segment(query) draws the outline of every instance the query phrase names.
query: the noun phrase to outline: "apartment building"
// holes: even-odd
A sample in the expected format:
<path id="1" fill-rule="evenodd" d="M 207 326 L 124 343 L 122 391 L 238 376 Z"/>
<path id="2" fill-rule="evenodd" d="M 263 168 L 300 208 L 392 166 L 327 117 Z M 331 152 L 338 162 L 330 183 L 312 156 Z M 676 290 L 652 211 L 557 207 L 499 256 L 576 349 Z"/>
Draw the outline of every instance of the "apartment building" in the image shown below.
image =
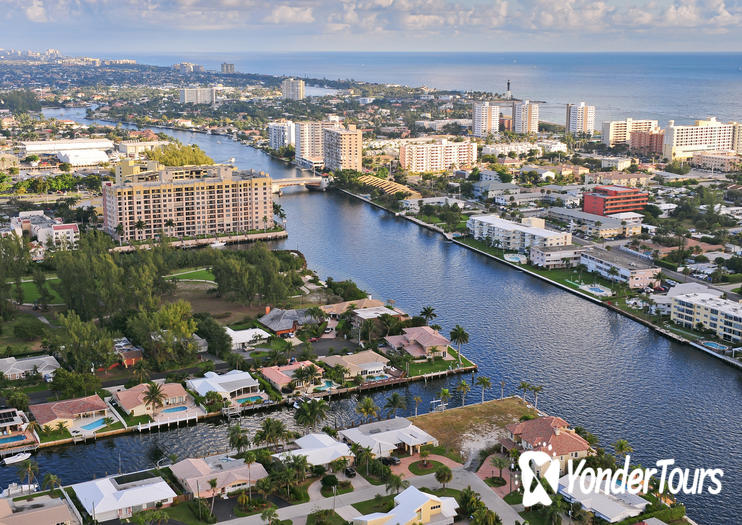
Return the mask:
<path id="1" fill-rule="evenodd" d="M 571 244 L 572 238 L 571 233 L 547 230 L 542 226 L 536 226 L 509 221 L 496 215 L 482 215 L 471 217 L 467 222 L 467 229 L 475 239 L 482 240 L 493 246 L 496 246 L 508 251 L 517 251 L 524 252 L 535 246 L 565 246 Z"/>
<path id="2" fill-rule="evenodd" d="M 602 127 L 602 139 L 604 144 L 611 147 L 620 144 L 628 144 L 632 133 L 648 131 L 658 127 L 658 120 L 635 120 L 631 118 L 627 118 L 626 120 L 608 121 L 603 122 Z"/>
<path id="3" fill-rule="evenodd" d="M 296 161 L 301 167 L 312 168 L 322 168 L 324 165 L 324 130 L 330 128 L 341 128 L 339 122 L 335 121 L 306 121 L 295 123 L 295 157 Z"/>
<path id="4" fill-rule="evenodd" d="M 450 169 L 467 168 L 473 165 L 477 159 L 477 145 L 468 141 L 462 142 L 452 142 L 445 139 L 432 143 L 417 143 L 401 144 L 399 151 L 399 161 L 402 168 L 414 173 L 444 171 Z"/>
<path id="5" fill-rule="evenodd" d="M 162 231 L 174 237 L 189 237 L 254 230 L 272 226 L 272 186 L 270 177 L 262 173 L 240 172 L 227 166 L 213 166 L 166 168 L 160 170 L 140 173 L 129 178 L 117 177 L 117 181 L 104 183 L 103 190 L 103 207 L 104 231 L 122 242 L 158 237 Z"/>
<path id="6" fill-rule="evenodd" d="M 221 66 L 221 73 L 224 74 L 234 74 L 235 72 L 235 65 L 231 63 L 222 63 Z"/>
<path id="7" fill-rule="evenodd" d="M 90 150 L 109 151 L 114 150 L 114 143 L 108 139 L 81 139 L 67 139 L 53 140 L 31 141 L 22 141 L 19 143 L 20 149 L 20 156 L 48 154 L 50 155 L 74 151 Z"/>
<path id="8" fill-rule="evenodd" d="M 695 328 L 700 324 L 705 328 L 714 331 L 718 337 L 724 340 L 736 342 L 742 339 L 742 304 L 718 297 L 709 293 L 691 293 L 676 296 L 672 298 L 671 311 L 671 320 L 675 323 L 688 328 Z"/>
<path id="9" fill-rule="evenodd" d="M 716 151 L 712 152 L 694 152 L 690 162 L 693 166 L 704 169 L 722 172 L 730 172 L 742 169 L 742 157 L 733 151 Z"/>
<path id="10" fill-rule="evenodd" d="M 542 156 L 542 149 L 536 144 L 529 142 L 510 142 L 508 143 L 497 143 L 483 146 L 482 155 L 506 156 L 511 153 L 518 155 L 522 154 L 526 155 L 535 150 L 537 156 Z"/>
<path id="11" fill-rule="evenodd" d="M 167 146 L 171 142 L 162 140 L 150 141 L 135 141 L 122 141 L 117 143 L 116 146 L 117 151 L 123 156 L 131 158 L 138 158 L 146 153 L 145 152 L 161 148 Z"/>
<path id="12" fill-rule="evenodd" d="M 344 170 L 346 169 L 358 171 L 362 171 L 363 142 L 361 130 L 357 130 L 353 124 L 348 129 L 336 128 L 326 128 L 323 130 L 324 136 L 324 168 L 331 170 Z"/>
<path id="13" fill-rule="evenodd" d="M 598 172 L 585 174 L 585 184 L 597 184 L 632 187 L 640 187 L 647 186 L 652 179 L 653 175 L 640 172 L 633 173 L 621 171 L 613 171 L 609 172 Z"/>
<path id="14" fill-rule="evenodd" d="M 583 211 L 598 215 L 608 215 L 625 212 L 638 212 L 643 210 L 648 201 L 648 194 L 636 188 L 609 185 L 611 186 L 596 186 L 592 192 L 583 194 Z"/>
<path id="15" fill-rule="evenodd" d="M 61 219 L 57 219 L 49 217 L 41 210 L 35 210 L 31 211 L 21 211 L 17 217 L 12 217 L 10 223 L 10 230 L 15 232 L 20 237 L 25 231 L 31 239 L 36 239 L 43 247 L 52 246 L 57 249 L 74 248 L 79 240 L 80 234 L 77 223 L 62 223 Z"/>
<path id="16" fill-rule="evenodd" d="M 632 256 L 617 249 L 609 250 L 596 249 L 585 250 L 580 256 L 580 263 L 586 267 L 587 271 L 597 273 L 609 280 L 625 283 L 632 289 L 654 287 L 659 284 L 659 275 L 662 270 L 645 260 Z"/>
<path id="17" fill-rule="evenodd" d="M 547 210 L 548 216 L 568 224 L 590 236 L 602 238 L 612 238 L 622 236 L 628 237 L 641 234 L 641 223 L 628 222 L 619 218 L 588 213 L 575 209 L 559 207 L 552 207 Z"/>
<path id="18" fill-rule="evenodd" d="M 629 145 L 630 150 L 638 154 L 650 156 L 655 155 L 662 155 L 665 131 L 657 127 L 646 130 L 634 131 L 630 132 Z"/>
<path id="19" fill-rule="evenodd" d="M 546 269 L 569 268 L 574 268 L 580 264 L 580 255 L 585 248 L 571 244 L 563 246 L 533 246 L 530 250 L 530 262 L 534 265 Z"/>
<path id="20" fill-rule="evenodd" d="M 499 130 L 499 119 L 500 111 L 498 106 L 488 101 L 478 101 L 473 103 L 473 114 L 472 123 L 473 135 L 477 137 L 486 137 L 491 134 L 496 134 Z"/>
<path id="21" fill-rule="evenodd" d="M 180 103 L 185 104 L 189 103 L 196 104 L 214 104 L 216 101 L 216 88 L 211 87 L 207 88 L 184 88 L 180 90 Z"/>
<path id="22" fill-rule="evenodd" d="M 295 125 L 293 121 L 284 120 L 286 121 L 274 122 L 268 123 L 268 129 L 269 147 L 276 150 L 286 146 L 295 145 L 296 143 Z"/>
<path id="23" fill-rule="evenodd" d="M 472 128 L 472 119 L 437 119 L 435 120 L 421 120 L 415 121 L 415 127 L 420 128 L 429 129 L 438 132 L 444 131 L 445 126 L 457 125 L 461 128 Z"/>
<path id="24" fill-rule="evenodd" d="M 283 79 L 281 86 L 282 96 L 283 99 L 296 100 L 303 100 L 305 97 L 305 84 L 304 80 L 291 78 Z"/>
<path id="25" fill-rule="evenodd" d="M 578 105 L 574 104 L 567 104 L 566 109 L 566 116 L 565 129 L 566 133 L 574 135 L 581 134 L 593 135 L 595 128 L 595 106 L 587 105 L 582 101 Z"/>
<path id="26" fill-rule="evenodd" d="M 524 134 L 538 132 L 539 112 L 539 105 L 528 100 L 521 102 L 514 102 L 512 107 L 513 123 L 513 132 Z"/>
<path id="27" fill-rule="evenodd" d="M 730 151 L 740 152 L 742 145 L 742 125 L 736 122 L 722 123 L 713 116 L 705 120 L 696 120 L 694 125 L 675 125 L 675 121 L 670 121 L 665 131 L 663 146 L 663 156 L 669 159 L 690 159 L 695 152 L 716 151 Z"/>

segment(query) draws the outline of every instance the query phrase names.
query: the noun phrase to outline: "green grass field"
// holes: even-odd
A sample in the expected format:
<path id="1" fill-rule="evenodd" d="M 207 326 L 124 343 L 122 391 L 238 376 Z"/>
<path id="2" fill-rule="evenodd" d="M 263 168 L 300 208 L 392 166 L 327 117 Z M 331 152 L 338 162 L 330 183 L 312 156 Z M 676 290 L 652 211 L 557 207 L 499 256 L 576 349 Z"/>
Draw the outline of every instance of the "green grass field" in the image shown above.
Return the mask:
<path id="1" fill-rule="evenodd" d="M 455 359 L 453 360 L 435 360 L 430 362 L 414 363 L 410 363 L 409 368 L 409 376 L 417 376 L 434 372 L 439 372 L 458 367 L 458 353 L 454 349 L 449 347 L 448 353 Z M 461 361 L 461 366 L 466 367 L 473 366 L 472 362 L 462 356 Z"/>
<path id="2" fill-rule="evenodd" d="M 34 303 L 40 296 L 40 295 L 36 286 L 33 282 L 23 282 L 21 285 L 23 291 L 24 303 Z M 51 296 L 50 304 L 62 304 L 63 302 L 55 288 L 55 284 L 59 282 L 59 278 L 53 278 L 46 281 L 47 288 L 50 292 Z"/>
<path id="3" fill-rule="evenodd" d="M 201 269 L 183 273 L 179 272 L 166 276 L 167 279 L 186 280 L 197 280 L 214 281 L 215 277 L 210 269 Z"/>

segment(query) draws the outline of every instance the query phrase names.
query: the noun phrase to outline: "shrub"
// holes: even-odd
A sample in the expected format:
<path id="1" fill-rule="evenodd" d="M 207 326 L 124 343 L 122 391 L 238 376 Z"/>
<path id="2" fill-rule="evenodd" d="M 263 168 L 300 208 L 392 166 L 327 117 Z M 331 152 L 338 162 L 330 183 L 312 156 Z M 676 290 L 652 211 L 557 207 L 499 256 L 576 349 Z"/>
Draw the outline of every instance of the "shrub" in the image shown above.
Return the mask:
<path id="1" fill-rule="evenodd" d="M 29 317 L 25 317 L 18 320 L 14 328 L 14 336 L 25 341 L 32 341 L 44 335 L 45 331 L 44 324 L 36 318 Z"/>
<path id="2" fill-rule="evenodd" d="M 194 517 L 198 518 L 200 516 L 201 520 L 207 523 L 215 523 L 216 519 L 211 513 L 209 505 L 201 498 L 197 498 L 189 501 L 188 506 L 192 513 Z"/>
<path id="3" fill-rule="evenodd" d="M 332 474 L 328 475 L 326 475 L 321 479 L 321 483 L 324 488 L 330 488 L 334 487 L 338 485 L 338 480 L 336 476 Z"/>

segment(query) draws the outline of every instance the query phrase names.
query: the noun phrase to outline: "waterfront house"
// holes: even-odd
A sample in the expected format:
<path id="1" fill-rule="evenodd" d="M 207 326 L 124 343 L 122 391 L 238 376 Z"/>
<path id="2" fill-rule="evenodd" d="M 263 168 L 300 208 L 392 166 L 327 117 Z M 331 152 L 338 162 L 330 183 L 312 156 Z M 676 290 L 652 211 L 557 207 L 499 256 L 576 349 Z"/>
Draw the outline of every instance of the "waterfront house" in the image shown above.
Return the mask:
<path id="1" fill-rule="evenodd" d="M 384 339 L 390 347 L 394 349 L 406 352 L 415 359 L 427 359 L 437 357 L 441 357 L 445 359 L 454 359 L 449 355 L 447 350 L 450 344 L 449 340 L 443 336 L 437 331 L 428 326 L 417 326 L 403 329 L 403 334 L 394 336 L 388 336 Z"/>
<path id="2" fill-rule="evenodd" d="M 368 298 L 365 298 L 353 301 L 345 301 L 338 303 L 325 305 L 320 307 L 330 318 L 337 319 L 350 308 L 351 310 L 367 308 L 384 306 L 384 302 L 374 299 Z"/>
<path id="3" fill-rule="evenodd" d="M 131 388 L 117 391 L 113 395 L 113 400 L 130 416 L 154 415 L 156 411 L 154 407 L 145 403 L 145 397 L 150 384 L 148 383 L 142 383 Z M 160 385 L 163 396 L 161 410 L 180 405 L 184 405 L 191 398 L 180 383 L 165 383 Z"/>
<path id="4" fill-rule="evenodd" d="M 412 485 L 394 497 L 394 507 L 388 512 L 378 512 L 359 516 L 353 519 L 353 525 L 406 525 L 435 523 L 437 525 L 445 525 L 452 524 L 457 513 L 458 505 L 454 497 L 439 497 L 420 490 Z"/>
<path id="5" fill-rule="evenodd" d="M 257 481 L 269 475 L 261 463 L 255 462 L 248 466 L 243 459 L 236 459 L 223 454 L 204 458 L 189 458 L 176 463 L 170 467 L 173 474 L 186 491 L 196 497 L 206 498 L 218 494 L 228 494 L 245 489 L 250 485 L 254 486 Z M 216 487 L 212 490 L 209 481 L 216 479 Z"/>
<path id="6" fill-rule="evenodd" d="M 55 372 L 61 366 L 54 356 L 35 356 L 18 359 L 14 357 L 9 357 L 0 359 L 0 370 L 6 379 L 12 380 L 16 380 L 24 378 L 36 373 L 45 379 L 50 380 Z"/>
<path id="7" fill-rule="evenodd" d="M 296 309 L 286 310 L 274 308 L 258 319 L 259 322 L 271 330 L 277 335 L 281 336 L 295 333 L 301 326 L 318 322 L 311 315 L 307 314 L 307 309 Z"/>
<path id="8" fill-rule="evenodd" d="M 65 427 L 69 428 L 81 419 L 99 416 L 106 417 L 108 413 L 108 407 L 104 401 L 96 394 L 90 396 L 66 400 L 54 401 L 45 403 L 30 405 L 29 409 L 33 415 L 37 423 L 43 427 L 48 425 L 53 428 L 62 423 Z"/>
<path id="9" fill-rule="evenodd" d="M 281 366 L 272 366 L 260 368 L 260 371 L 264 378 L 279 391 L 288 388 L 293 382 L 294 388 L 311 388 L 312 384 L 304 381 L 300 381 L 295 378 L 295 373 L 300 369 L 307 367 L 314 367 L 317 372 L 317 378 L 322 377 L 323 373 L 323 369 L 310 361 L 296 361 L 296 362 Z"/>
<path id="10" fill-rule="evenodd" d="M 260 397 L 260 383 L 247 372 L 237 370 L 233 370 L 221 375 L 214 372 L 206 372 L 203 378 L 194 378 L 187 381 L 186 386 L 201 396 L 205 396 L 210 392 L 216 392 L 228 401 L 236 402 L 240 402 L 240 396 Z"/>
<path id="11" fill-rule="evenodd" d="M 234 330 L 228 327 L 225 327 L 225 331 L 231 339 L 233 351 L 237 351 L 244 350 L 249 347 L 266 341 L 272 336 L 267 332 L 259 328 L 253 328 L 242 330 Z"/>
<path id="12" fill-rule="evenodd" d="M 368 350 L 349 355 L 331 355 L 320 357 L 319 360 L 331 366 L 343 366 L 347 371 L 344 378 L 352 378 L 358 376 L 365 377 L 378 377 L 384 375 L 389 361 L 390 360 L 373 351 Z"/>
<path id="13" fill-rule="evenodd" d="M 378 324 L 380 323 L 379 319 L 383 316 L 387 315 L 402 321 L 408 317 L 405 312 L 395 308 L 391 308 L 387 306 L 373 306 L 375 307 L 359 308 L 353 310 L 351 321 L 352 325 L 357 331 L 366 320 L 371 320 Z"/>
<path id="14" fill-rule="evenodd" d="M 338 441 L 324 433 L 313 433 L 304 436 L 296 440 L 295 443 L 298 448 L 272 455 L 275 458 L 282 461 L 293 456 L 302 456 L 306 457 L 308 463 L 313 466 L 321 465 L 326 466 L 335 461 L 344 459 L 350 462 L 354 456 L 347 444 Z"/>
<path id="15" fill-rule="evenodd" d="M 28 429 L 28 419 L 25 413 L 15 408 L 10 407 L 8 408 L 0 408 L 0 448 L 10 448 L 29 444 L 35 441 L 35 437 Z"/>
<path id="16" fill-rule="evenodd" d="M 641 514 L 650 502 L 638 495 L 626 492 L 620 493 L 616 490 L 607 491 L 605 485 L 605 480 L 596 481 L 602 489 L 588 492 L 582 490 L 583 483 L 592 487 L 593 483 L 592 476 L 587 474 L 570 488 L 569 476 L 565 475 L 559 481 L 558 493 L 562 495 L 567 502 L 571 503 L 578 502 L 582 508 L 609 523 L 615 523 Z"/>
<path id="17" fill-rule="evenodd" d="M 568 423 L 560 417 L 546 416 L 511 424 L 506 426 L 508 437 L 501 440 L 502 446 L 509 450 L 514 449 L 544 451 L 560 461 L 560 473 L 565 473 L 569 460 L 578 460 L 587 456 L 591 453 L 591 448 L 588 442 L 569 427 Z"/>
<path id="18" fill-rule="evenodd" d="M 121 337 L 123 338 L 114 339 L 114 352 L 117 356 L 121 364 L 124 368 L 128 368 L 134 365 L 143 359 L 143 349 L 131 343 L 127 337 Z"/>
<path id="19" fill-rule="evenodd" d="M 63 498 L 54 498 L 48 495 L 36 496 L 31 499 L 22 499 L 0 498 L 0 525 L 80 525 L 80 522 L 73 513 L 67 501 Z"/>
<path id="20" fill-rule="evenodd" d="M 395 450 L 400 449 L 411 454 L 419 452 L 420 448 L 425 445 L 438 446 L 438 441 L 426 432 L 412 424 L 408 419 L 399 417 L 387 420 L 374 422 L 339 431 L 340 436 L 347 442 L 356 443 L 363 447 L 369 448 L 376 458 L 390 455 Z"/>
<path id="21" fill-rule="evenodd" d="M 80 503 L 94 520 L 101 522 L 128 518 L 137 513 L 159 507 L 169 507 L 177 495 L 161 477 L 154 477 L 133 481 L 128 481 L 129 477 L 125 475 L 116 477 L 107 477 L 76 484 L 71 487 Z"/>

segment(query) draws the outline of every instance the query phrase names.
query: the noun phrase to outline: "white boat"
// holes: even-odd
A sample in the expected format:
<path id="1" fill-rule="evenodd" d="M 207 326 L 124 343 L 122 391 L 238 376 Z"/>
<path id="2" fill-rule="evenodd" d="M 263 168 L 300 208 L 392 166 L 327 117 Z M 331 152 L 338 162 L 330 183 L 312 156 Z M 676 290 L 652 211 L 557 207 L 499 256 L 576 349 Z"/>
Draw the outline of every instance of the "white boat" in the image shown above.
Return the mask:
<path id="1" fill-rule="evenodd" d="M 35 492 L 38 490 L 38 483 L 28 484 L 24 484 L 20 485 L 16 483 L 11 483 L 7 488 L 0 493 L 0 497 L 4 498 L 27 494 Z"/>
<path id="2" fill-rule="evenodd" d="M 29 459 L 32 454 L 25 452 L 10 456 L 4 459 L 4 465 L 8 465 L 20 462 Z"/>
<path id="3" fill-rule="evenodd" d="M 223 248 L 226 246 L 226 243 L 224 242 L 217 241 L 212 243 L 209 246 L 212 248 L 218 249 Z"/>

